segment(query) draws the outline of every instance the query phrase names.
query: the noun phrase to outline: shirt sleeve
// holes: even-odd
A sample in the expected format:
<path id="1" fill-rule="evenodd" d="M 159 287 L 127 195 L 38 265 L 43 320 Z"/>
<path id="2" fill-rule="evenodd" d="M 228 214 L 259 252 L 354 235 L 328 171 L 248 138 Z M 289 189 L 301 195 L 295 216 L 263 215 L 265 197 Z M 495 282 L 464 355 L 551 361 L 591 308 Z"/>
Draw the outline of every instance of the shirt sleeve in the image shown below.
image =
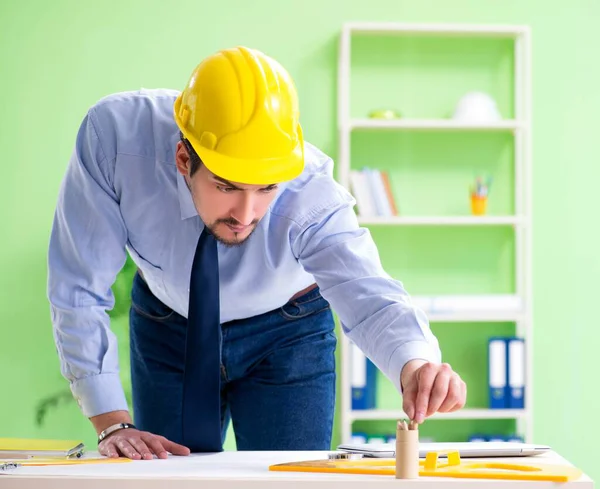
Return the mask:
<path id="1" fill-rule="evenodd" d="M 49 243 L 47 292 L 50 305 L 53 333 L 63 375 L 70 383 L 71 390 L 85 416 L 89 417 L 111 411 L 128 409 L 122 385 L 120 380 L 116 337 L 111 330 L 107 311 L 115 305 L 111 287 L 125 262 L 127 233 L 119 208 L 119 202 L 113 187 L 115 156 L 105 154 L 98 133 L 94 109 L 90 109 L 77 134 L 76 144 L 60 188 Z"/>
<path id="2" fill-rule="evenodd" d="M 330 304 L 340 319 L 344 333 L 356 344 L 393 383 L 400 393 L 400 373 L 404 365 L 412 359 L 421 359 L 432 362 L 441 362 L 441 353 L 437 339 L 431 331 L 425 314 L 411 303 L 411 299 L 401 282 L 390 277 L 382 267 L 377 248 L 369 231 L 359 226 L 353 209 L 354 201 L 348 193 L 331 179 L 321 179 L 312 190 L 317 195 L 330 195 L 331 199 L 312 209 L 301 222 L 297 222 L 296 233 L 292 235 L 292 249 L 305 270 L 314 276 L 323 296 Z"/>

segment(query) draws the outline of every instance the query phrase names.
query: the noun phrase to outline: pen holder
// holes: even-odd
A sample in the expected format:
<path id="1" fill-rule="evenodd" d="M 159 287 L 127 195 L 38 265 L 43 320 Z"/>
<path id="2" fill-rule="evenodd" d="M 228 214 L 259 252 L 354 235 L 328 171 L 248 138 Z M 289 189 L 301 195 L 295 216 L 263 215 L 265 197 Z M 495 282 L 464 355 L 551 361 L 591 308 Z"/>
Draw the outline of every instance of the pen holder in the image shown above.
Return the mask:
<path id="1" fill-rule="evenodd" d="M 479 196 L 475 194 L 471 194 L 471 210 L 473 215 L 481 216 L 486 214 L 487 206 L 487 196 Z"/>
<path id="2" fill-rule="evenodd" d="M 397 479 L 415 479 L 419 477 L 419 432 L 417 429 L 403 430 L 397 430 L 395 451 L 396 457 L 396 468 L 395 475 Z"/>

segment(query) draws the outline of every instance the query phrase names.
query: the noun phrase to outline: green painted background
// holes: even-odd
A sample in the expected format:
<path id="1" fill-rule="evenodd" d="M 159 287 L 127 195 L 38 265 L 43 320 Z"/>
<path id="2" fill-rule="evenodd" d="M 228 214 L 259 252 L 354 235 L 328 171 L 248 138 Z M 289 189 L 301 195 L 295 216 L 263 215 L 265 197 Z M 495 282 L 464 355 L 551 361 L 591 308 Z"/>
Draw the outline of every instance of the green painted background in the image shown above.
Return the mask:
<path id="1" fill-rule="evenodd" d="M 94 433 L 72 400 L 48 411 L 43 427 L 35 425 L 36 408 L 43 399 L 65 390 L 54 348 L 45 293 L 47 243 L 56 196 L 78 126 L 88 107 L 101 97 L 115 91 L 157 87 L 182 88 L 197 61 L 221 47 L 244 44 L 264 50 L 282 62 L 295 78 L 301 97 L 302 119 L 307 139 L 336 157 L 336 67 L 338 35 L 343 20 L 530 24 L 533 32 L 534 278 L 535 335 L 534 352 L 535 441 L 549 444 L 596 479 L 600 476 L 592 449 L 600 433 L 594 416 L 598 409 L 597 367 L 593 359 L 600 342 L 594 315 L 600 267 L 595 197 L 598 168 L 597 132 L 600 125 L 600 69 L 597 62 L 599 3 L 592 0 L 574 0 L 570 2 L 518 1 L 374 0 L 352 4 L 339 1 L 307 0 L 302 3 L 277 0 L 203 2 L 113 1 L 98 2 L 11 0 L 0 3 L 0 53 L 2 108 L 0 115 L 0 215 L 2 226 L 0 245 L 0 374 L 0 436 L 80 437 L 93 446 Z M 388 150 L 403 160 L 392 175 L 403 213 L 464 212 L 466 183 L 477 169 L 490 168 L 499 179 L 490 209 L 492 213 L 511 212 L 511 191 L 501 185 L 511 180 L 510 137 L 502 134 L 462 135 L 460 142 L 443 134 L 432 138 L 447 156 L 447 166 L 429 149 L 432 135 L 410 134 L 390 143 L 390 135 L 360 134 L 353 138 L 353 156 L 391 166 Z M 483 290 L 494 292 L 510 291 L 513 285 L 511 239 L 509 230 L 449 230 L 373 228 L 385 266 L 414 293 Z M 395 103 L 405 116 L 444 116 L 468 80 L 490 90 L 505 109 L 514 95 L 502 87 L 511 67 L 504 44 L 491 42 L 479 52 L 466 43 L 453 44 L 469 55 L 452 59 L 452 65 L 439 68 L 450 78 L 418 76 L 410 81 L 368 91 L 369 73 L 389 75 L 382 58 L 367 56 L 368 40 L 353 62 L 357 67 L 355 101 L 351 112 L 361 115 L 373 105 Z M 485 344 L 486 333 L 511 331 L 512 325 L 433 325 L 449 360 L 470 383 L 469 406 L 484 405 L 481 358 L 466 363 L 463 353 Z M 411 44 L 412 57 L 401 57 L 388 47 L 387 54 L 401 69 L 438 64 L 437 52 L 453 47 L 437 42 Z M 470 430 L 482 429 L 481 422 L 430 421 L 427 430 L 457 439 Z M 385 387 L 379 393 L 380 404 L 391 406 L 400 401 Z M 126 320 L 120 319 L 113 324 L 126 346 Z M 472 148 L 464 161 L 453 151 L 466 143 Z M 471 253 L 467 247 L 498 243 L 485 252 Z M 406 161 L 411 154 L 420 154 L 420 164 Z M 366 142 L 377 142 L 377 151 L 366 150 Z M 496 429 L 511 430 L 510 423 L 500 422 Z M 456 263 L 447 274 L 442 269 Z M 496 158 L 482 161 L 491 152 Z"/>

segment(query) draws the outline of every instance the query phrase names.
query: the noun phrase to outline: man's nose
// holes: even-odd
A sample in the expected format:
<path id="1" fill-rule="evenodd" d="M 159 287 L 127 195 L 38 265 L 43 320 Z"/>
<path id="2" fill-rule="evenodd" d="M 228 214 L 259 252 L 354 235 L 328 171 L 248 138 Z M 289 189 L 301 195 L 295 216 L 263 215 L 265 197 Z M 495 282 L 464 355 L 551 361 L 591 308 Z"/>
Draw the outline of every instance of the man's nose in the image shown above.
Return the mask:
<path id="1" fill-rule="evenodd" d="M 254 196 L 249 192 L 243 192 L 237 204 L 232 213 L 231 217 L 237 220 L 240 224 L 245 225 L 250 225 L 253 221 L 255 217 L 254 204 Z"/>

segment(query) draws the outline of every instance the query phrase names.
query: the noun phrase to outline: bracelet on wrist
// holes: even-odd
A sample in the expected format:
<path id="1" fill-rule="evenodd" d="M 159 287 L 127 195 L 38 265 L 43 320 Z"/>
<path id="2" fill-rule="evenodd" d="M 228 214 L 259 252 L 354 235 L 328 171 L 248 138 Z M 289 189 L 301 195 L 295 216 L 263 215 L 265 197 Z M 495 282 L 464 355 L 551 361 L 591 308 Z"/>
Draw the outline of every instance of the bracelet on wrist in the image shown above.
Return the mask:
<path id="1" fill-rule="evenodd" d="M 129 428 L 138 429 L 131 423 L 119 423 L 110 426 L 105 429 L 101 431 L 98 437 L 98 444 L 108 436 L 113 433 L 120 430 Z"/>

